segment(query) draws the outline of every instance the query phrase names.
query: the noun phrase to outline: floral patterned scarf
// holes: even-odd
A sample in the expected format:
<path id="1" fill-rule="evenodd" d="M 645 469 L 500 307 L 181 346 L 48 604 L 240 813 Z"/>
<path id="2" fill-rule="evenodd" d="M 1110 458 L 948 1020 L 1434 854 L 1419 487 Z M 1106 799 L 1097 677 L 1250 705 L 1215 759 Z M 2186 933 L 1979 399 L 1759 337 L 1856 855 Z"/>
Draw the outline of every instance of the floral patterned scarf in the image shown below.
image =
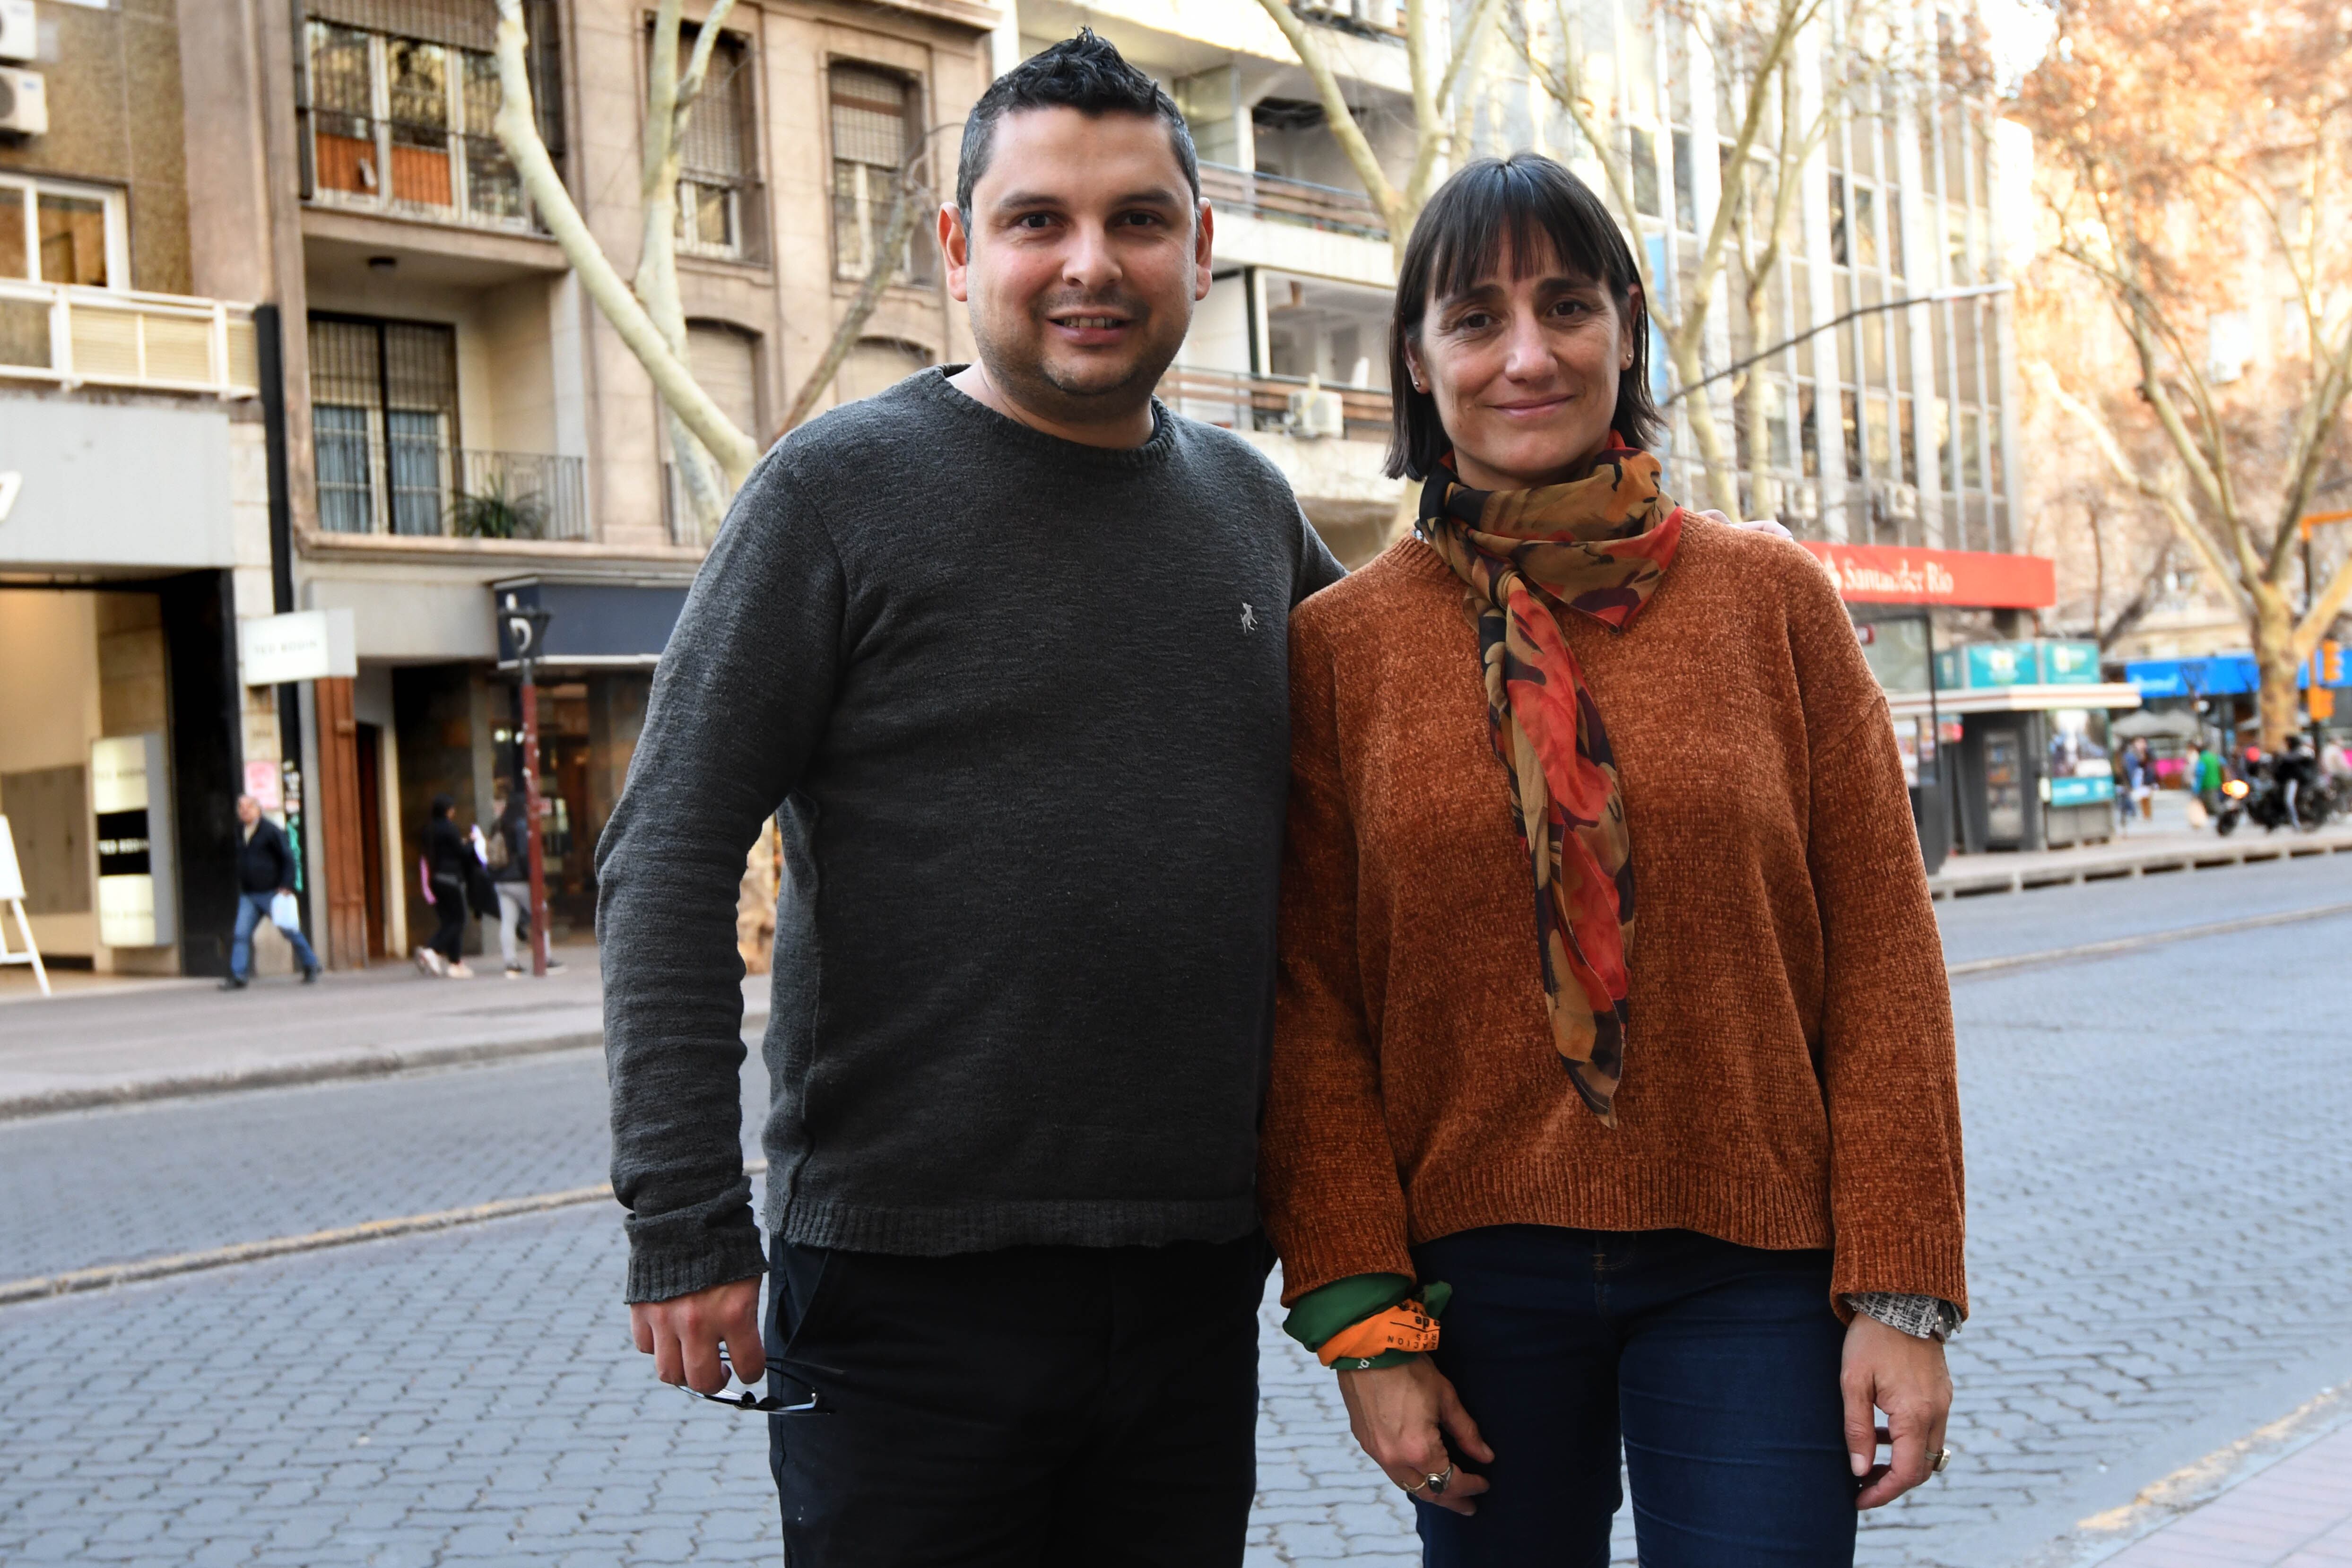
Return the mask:
<path id="1" fill-rule="evenodd" d="M 1677 548 L 1685 514 L 1659 490 L 1660 464 L 1613 434 L 1590 477 L 1519 492 L 1481 492 L 1458 483 L 1450 454 L 1424 486 L 1416 531 L 1465 583 L 1464 611 L 1477 638 L 1487 701 L 1491 743 L 1509 779 L 1513 804 L 1532 863 L 1541 976 L 1557 1049 L 1579 1094 L 1606 1124 L 1614 1125 L 1613 1097 L 1622 1075 L 1627 1019 L 1627 956 L 1634 917 L 1634 880 L 1616 765 L 1597 703 L 1562 633 L 1559 616 L 1570 610 L 1622 632 L 1661 585 Z"/>

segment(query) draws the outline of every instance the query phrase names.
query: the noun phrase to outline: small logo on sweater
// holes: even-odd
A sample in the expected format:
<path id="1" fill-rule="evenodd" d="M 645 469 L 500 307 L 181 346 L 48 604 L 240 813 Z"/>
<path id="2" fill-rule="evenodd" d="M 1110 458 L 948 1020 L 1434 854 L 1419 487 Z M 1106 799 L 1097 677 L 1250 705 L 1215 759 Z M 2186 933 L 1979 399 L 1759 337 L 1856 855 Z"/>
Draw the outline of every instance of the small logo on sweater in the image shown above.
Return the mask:
<path id="1" fill-rule="evenodd" d="M 1254 632 L 1257 626 L 1257 622 L 1253 607 L 1245 601 L 1241 605 L 1240 624 L 1241 630 L 1245 632 Z"/>

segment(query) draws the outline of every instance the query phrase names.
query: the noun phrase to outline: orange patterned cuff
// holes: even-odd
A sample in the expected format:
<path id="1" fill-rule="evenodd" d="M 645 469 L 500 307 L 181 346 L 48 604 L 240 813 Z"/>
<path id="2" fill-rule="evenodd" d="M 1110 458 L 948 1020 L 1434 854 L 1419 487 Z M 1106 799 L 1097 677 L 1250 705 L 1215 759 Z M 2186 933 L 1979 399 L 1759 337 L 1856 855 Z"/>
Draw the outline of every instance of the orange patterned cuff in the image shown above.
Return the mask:
<path id="1" fill-rule="evenodd" d="M 1420 1301 L 1409 1300 L 1340 1331 L 1318 1348 L 1318 1356 L 1327 1368 L 1344 1359 L 1370 1359 L 1392 1349 L 1419 1354 L 1433 1350 L 1439 1343 L 1439 1325 Z"/>

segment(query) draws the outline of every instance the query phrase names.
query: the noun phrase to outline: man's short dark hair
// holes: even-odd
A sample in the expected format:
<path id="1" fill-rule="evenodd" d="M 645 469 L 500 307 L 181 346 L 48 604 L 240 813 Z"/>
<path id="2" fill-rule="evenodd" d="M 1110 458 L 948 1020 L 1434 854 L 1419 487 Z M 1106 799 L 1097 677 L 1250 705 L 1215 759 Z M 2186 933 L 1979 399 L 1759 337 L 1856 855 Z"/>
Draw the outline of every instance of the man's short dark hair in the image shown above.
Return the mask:
<path id="1" fill-rule="evenodd" d="M 1051 46 L 997 78 L 984 92 L 968 115 L 962 140 L 957 185 L 957 204 L 969 229 L 973 190 L 989 167 L 996 125 L 1008 113 L 1040 108 L 1071 108 L 1090 118 L 1116 112 L 1159 119 L 1167 125 L 1173 152 L 1196 201 L 1200 191 L 1197 154 L 1186 122 L 1173 99 L 1153 78 L 1127 62 L 1113 45 L 1084 27 L 1075 37 Z"/>

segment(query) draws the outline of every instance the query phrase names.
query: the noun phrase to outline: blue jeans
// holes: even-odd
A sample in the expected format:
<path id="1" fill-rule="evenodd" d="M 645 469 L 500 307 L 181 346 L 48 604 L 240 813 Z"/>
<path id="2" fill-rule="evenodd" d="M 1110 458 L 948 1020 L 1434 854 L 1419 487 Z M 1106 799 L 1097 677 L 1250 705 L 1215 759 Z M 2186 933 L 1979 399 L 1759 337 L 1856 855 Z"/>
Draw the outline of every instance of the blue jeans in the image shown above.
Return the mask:
<path id="1" fill-rule="evenodd" d="M 1760 1251 L 1685 1231 L 1610 1232 L 1514 1225 L 1456 1233 L 1414 1249 L 1420 1277 L 1454 1286 L 1433 1360 L 1451 1380 L 1496 1458 L 1480 1469 L 1492 1484 L 1471 1518 L 1417 1503 L 1425 1568 L 1606 1568 L 1612 1516 L 1621 1502 L 1620 1444 L 1633 1495 L 1640 1559 L 1646 1568 L 1851 1568 L 1856 1538 L 1855 1490 L 1844 1442 L 1839 1378 L 1843 1331 L 1830 1305 L 1827 1251 Z"/>
<path id="2" fill-rule="evenodd" d="M 250 977 L 252 935 L 259 925 L 270 919 L 270 907 L 276 893 L 240 892 L 230 958 L 231 974 L 241 980 Z M 291 945 L 299 966 L 306 972 L 319 967 L 317 957 L 299 926 L 280 926 L 280 930 Z"/>

